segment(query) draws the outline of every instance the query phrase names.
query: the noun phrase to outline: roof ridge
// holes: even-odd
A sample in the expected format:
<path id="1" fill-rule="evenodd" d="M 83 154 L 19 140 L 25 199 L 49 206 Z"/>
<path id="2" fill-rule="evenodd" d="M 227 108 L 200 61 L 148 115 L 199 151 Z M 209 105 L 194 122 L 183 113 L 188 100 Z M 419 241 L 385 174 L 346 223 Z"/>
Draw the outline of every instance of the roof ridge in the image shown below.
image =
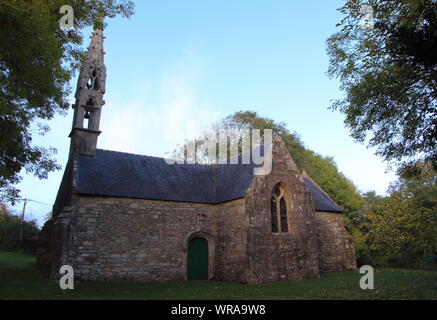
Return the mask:
<path id="1" fill-rule="evenodd" d="M 99 151 L 113 153 L 123 154 L 141 157 L 149 158 L 154 159 L 165 160 L 176 161 L 176 160 L 168 158 L 162 157 L 152 156 L 135 153 L 119 151 L 110 150 L 97 148 L 96 150 Z M 201 163 L 183 163 L 186 165 L 196 165 L 211 168 L 217 168 L 224 165 L 252 165 L 252 163 L 248 164 L 240 163 L 234 164 L 230 163 L 231 158 L 230 160 L 229 158 L 229 163 L 224 163 L 226 164 L 220 163 L 203 164 Z M 244 154 L 245 153 L 239 153 L 238 156 L 240 156 Z"/>
<path id="2" fill-rule="evenodd" d="M 135 153 L 134 153 L 119 151 L 110 150 L 97 148 L 97 151 L 107 152 L 110 153 L 114 153 L 130 155 L 134 156 L 147 158 L 154 159 L 175 161 L 174 159 L 171 159 L 163 157 L 152 156 Z M 212 165 L 203 164 L 197 163 L 192 164 L 206 167 L 211 167 Z M 175 164 L 177 164 L 176 162 Z"/>

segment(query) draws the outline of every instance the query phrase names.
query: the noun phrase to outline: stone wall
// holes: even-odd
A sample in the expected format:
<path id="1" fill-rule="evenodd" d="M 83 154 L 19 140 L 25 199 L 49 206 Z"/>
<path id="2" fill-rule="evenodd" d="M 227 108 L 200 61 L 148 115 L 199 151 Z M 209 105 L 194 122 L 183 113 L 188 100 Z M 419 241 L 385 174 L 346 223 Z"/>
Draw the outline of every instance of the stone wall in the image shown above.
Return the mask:
<path id="1" fill-rule="evenodd" d="M 39 262 L 47 264 L 47 259 L 51 261 L 52 277 L 57 277 L 61 265 L 68 264 L 74 268 L 76 278 L 80 280 L 93 280 L 178 281 L 186 279 L 188 242 L 194 237 L 199 236 L 206 238 L 209 246 L 209 278 L 216 280 L 255 283 L 314 278 L 319 277 L 319 271 L 332 271 L 356 268 L 352 239 L 343 226 L 343 216 L 337 213 L 315 212 L 314 203 L 301 175 L 282 141 L 274 141 L 272 172 L 268 175 L 255 177 L 244 198 L 217 205 L 79 195 L 73 193 L 70 207 L 66 207 L 42 233 L 41 244 L 50 242 L 48 251 L 41 250 Z M 273 189 L 279 182 L 283 188 L 288 209 L 288 233 L 272 233 L 270 202 Z"/>
<path id="2" fill-rule="evenodd" d="M 352 237 L 344 227 L 343 215 L 338 213 L 326 212 L 316 212 L 316 219 L 318 227 L 319 267 L 321 271 L 326 272 L 356 269 L 355 251 Z"/>
<path id="3" fill-rule="evenodd" d="M 73 189 L 74 163 L 70 158 L 64 170 L 63 177 L 58 191 L 55 203 L 52 209 L 52 217 L 57 217 L 65 207 L 71 206 L 71 198 L 74 191 Z"/>
<path id="4" fill-rule="evenodd" d="M 67 235 L 63 236 L 64 248 L 68 248 L 68 256 L 63 263 L 73 266 L 76 278 L 84 280 L 125 280 L 148 281 L 186 280 L 186 250 L 189 240 L 195 236 L 202 236 L 208 240 L 210 255 L 210 279 L 239 281 L 247 265 L 245 246 L 247 232 L 244 227 L 244 200 L 238 200 L 217 206 L 209 205 L 133 199 L 83 196 L 74 196 L 74 208 L 69 217 L 71 227 L 67 233 L 74 235 L 72 239 Z M 52 271 L 56 273 L 56 267 Z"/>
<path id="5" fill-rule="evenodd" d="M 249 281 L 247 277 L 248 264 L 247 251 L 247 247 L 248 225 L 244 199 L 238 200 L 222 204 L 216 206 L 217 226 L 217 246 L 215 264 L 216 268 L 215 273 L 216 280 L 241 282 L 245 283 Z"/>
<path id="6" fill-rule="evenodd" d="M 273 148 L 273 162 L 272 171 L 268 176 L 257 176 L 246 194 L 246 208 L 249 219 L 248 254 L 249 260 L 250 282 L 255 283 L 314 278 L 318 278 L 319 274 L 317 254 L 317 232 L 314 214 L 314 205 L 310 195 L 304 184 L 303 179 L 282 141 L 275 141 Z M 286 200 L 288 208 L 288 219 L 289 233 L 272 233 L 270 204 L 273 188 L 279 182 L 286 192 Z"/>

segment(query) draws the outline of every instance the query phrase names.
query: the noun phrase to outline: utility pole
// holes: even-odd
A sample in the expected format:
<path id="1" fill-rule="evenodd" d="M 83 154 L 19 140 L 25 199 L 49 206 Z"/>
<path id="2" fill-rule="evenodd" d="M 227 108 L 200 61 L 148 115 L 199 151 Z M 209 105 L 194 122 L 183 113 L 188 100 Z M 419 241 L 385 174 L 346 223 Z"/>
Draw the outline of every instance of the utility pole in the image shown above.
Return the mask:
<path id="1" fill-rule="evenodd" d="M 21 225 L 20 230 L 19 239 L 22 240 L 23 230 L 23 225 L 25 216 L 25 212 L 27 203 L 27 199 L 24 199 L 24 203 L 23 208 L 21 219 Z"/>

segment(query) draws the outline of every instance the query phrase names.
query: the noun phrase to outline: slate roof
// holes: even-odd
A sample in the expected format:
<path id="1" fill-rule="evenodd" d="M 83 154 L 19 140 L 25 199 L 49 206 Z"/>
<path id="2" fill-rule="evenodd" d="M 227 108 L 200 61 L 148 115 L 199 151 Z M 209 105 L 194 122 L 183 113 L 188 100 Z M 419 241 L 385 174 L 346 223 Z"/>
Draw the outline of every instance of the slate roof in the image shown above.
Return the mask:
<path id="1" fill-rule="evenodd" d="M 254 164 L 218 165 L 211 166 L 195 164 L 182 164 L 168 165 L 165 159 L 139 155 L 97 149 L 96 158 L 79 157 L 77 169 L 77 189 L 80 194 L 120 197 L 156 200 L 216 204 L 243 198 L 254 177 L 253 172 Z M 304 180 L 314 199 L 317 211 L 326 211 L 341 212 L 340 208 L 316 186 L 309 179 Z"/>
<path id="2" fill-rule="evenodd" d="M 343 212 L 343 210 L 313 181 L 309 177 L 304 177 L 305 184 L 313 198 L 315 203 L 315 211 L 336 212 Z"/>

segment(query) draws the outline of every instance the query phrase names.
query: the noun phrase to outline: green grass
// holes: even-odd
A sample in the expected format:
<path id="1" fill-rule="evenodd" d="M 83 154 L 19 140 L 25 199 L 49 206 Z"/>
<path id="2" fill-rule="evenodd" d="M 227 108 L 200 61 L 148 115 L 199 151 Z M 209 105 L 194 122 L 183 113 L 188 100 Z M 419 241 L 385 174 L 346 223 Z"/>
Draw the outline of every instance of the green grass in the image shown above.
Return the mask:
<path id="1" fill-rule="evenodd" d="M 359 287 L 359 280 L 361 276 L 358 271 L 323 273 L 320 279 L 299 281 L 291 281 L 258 285 L 248 285 L 220 282 L 187 282 L 141 283 L 117 282 L 75 283 L 75 290 L 63 291 L 56 282 L 45 279 L 36 265 L 35 257 L 14 253 L 1 253 L 0 258 L 0 299 L 155 299 L 231 299 L 247 299 L 251 300 L 268 299 L 401 299 L 437 299 L 437 271 L 428 271 L 381 269 L 375 270 L 375 289 L 363 291 Z"/>

